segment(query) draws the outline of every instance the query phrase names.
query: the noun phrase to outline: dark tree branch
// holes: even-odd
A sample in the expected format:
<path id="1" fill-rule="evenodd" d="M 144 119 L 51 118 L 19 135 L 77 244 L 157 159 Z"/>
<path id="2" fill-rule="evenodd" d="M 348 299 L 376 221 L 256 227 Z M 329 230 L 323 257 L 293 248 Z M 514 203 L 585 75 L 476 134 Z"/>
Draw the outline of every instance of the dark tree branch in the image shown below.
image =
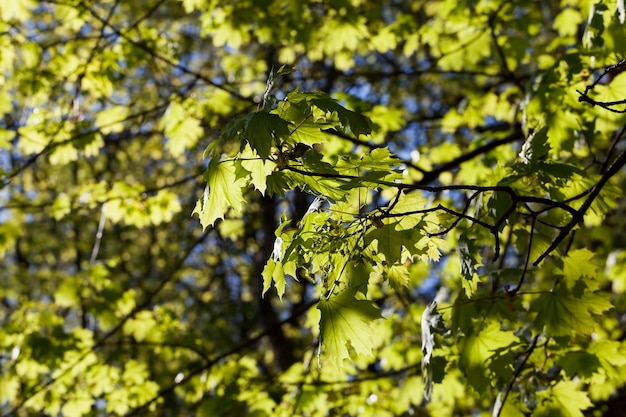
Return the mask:
<path id="1" fill-rule="evenodd" d="M 531 228 L 529 234 L 529 238 L 526 256 L 523 269 L 520 278 L 516 287 L 508 293 L 511 296 L 515 296 L 520 290 L 525 280 L 530 260 L 532 248 L 534 232 L 536 223 L 536 217 L 533 215 L 532 220 Z"/>
<path id="2" fill-rule="evenodd" d="M 587 198 L 579 209 L 575 211 L 572 220 L 563 227 L 557 237 L 553 240 L 551 245 L 541 254 L 533 264 L 535 267 L 547 256 L 557 248 L 559 244 L 563 241 L 576 225 L 582 222 L 587 211 L 608 181 L 611 178 L 618 173 L 621 168 L 626 164 L 626 150 L 619 155 L 599 180 L 592 188 Z"/>
<path id="3" fill-rule="evenodd" d="M 516 127 L 515 131 L 509 135 L 503 138 L 494 140 L 441 165 L 430 171 L 425 172 L 423 177 L 419 180 L 418 184 L 427 184 L 437 179 L 442 173 L 450 171 L 458 167 L 463 163 L 469 161 L 494 149 L 500 146 L 512 143 L 524 139 L 523 133 Z"/>
<path id="4" fill-rule="evenodd" d="M 626 105 L 626 99 L 614 101 L 598 101 L 589 97 L 589 93 L 602 81 L 604 77 L 613 72 L 626 66 L 626 58 L 617 63 L 617 64 L 607 67 L 604 71 L 594 82 L 587 86 L 583 92 L 576 90 L 579 95 L 578 101 L 588 103 L 593 106 L 597 106 L 614 113 L 626 113 L 626 107 L 622 109 L 615 109 L 614 106 Z"/>

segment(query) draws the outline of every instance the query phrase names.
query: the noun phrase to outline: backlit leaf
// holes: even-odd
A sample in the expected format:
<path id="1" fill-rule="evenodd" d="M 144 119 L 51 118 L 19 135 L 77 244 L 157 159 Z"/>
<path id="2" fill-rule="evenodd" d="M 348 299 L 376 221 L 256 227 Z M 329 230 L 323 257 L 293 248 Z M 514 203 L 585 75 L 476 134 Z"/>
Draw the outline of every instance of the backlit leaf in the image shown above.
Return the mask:
<path id="1" fill-rule="evenodd" d="M 124 106 L 112 106 L 98 113 L 96 117 L 95 123 L 102 133 L 107 134 L 116 132 L 120 132 L 125 128 L 123 123 L 129 115 L 129 109 Z"/>
<path id="2" fill-rule="evenodd" d="M 172 102 L 160 123 L 168 140 L 166 147 L 173 155 L 177 156 L 182 155 L 188 149 L 194 146 L 198 141 L 204 132 L 199 120 L 188 115 L 180 103 Z"/>
<path id="3" fill-rule="evenodd" d="M 568 252 L 568 255 L 562 258 L 564 266 L 563 269 L 565 281 L 569 287 L 572 287 L 580 277 L 581 278 L 586 277 L 589 281 L 596 277 L 598 267 L 592 262 L 593 253 L 587 249 L 579 249 Z"/>
<path id="4" fill-rule="evenodd" d="M 376 336 L 369 322 L 381 317 L 380 312 L 374 303 L 368 300 L 360 300 L 355 298 L 355 290 L 347 290 L 329 298 L 320 300 L 318 307 L 321 313 L 320 326 L 320 333 L 325 356 L 328 358 L 330 364 L 339 369 L 343 367 L 343 360 L 349 358 L 349 345 L 359 354 L 371 355 Z"/>
<path id="5" fill-rule="evenodd" d="M 611 303 L 605 298 L 592 293 L 586 293 L 580 298 L 575 297 L 570 293 L 564 290 L 541 294 L 531 305 L 530 312 L 536 312 L 535 325 L 537 329 L 542 329 L 545 325 L 545 329 L 548 334 L 554 336 L 561 336 L 568 335 L 574 332 L 586 334 L 590 334 L 594 329 L 597 324 L 593 316 L 601 314 L 612 307 Z"/>
<path id="6" fill-rule="evenodd" d="M 250 182 L 261 194 L 265 194 L 267 188 L 266 179 L 275 169 L 276 165 L 273 161 L 269 160 L 264 161 L 247 145 L 243 152 L 240 153 L 240 162 L 243 168 L 250 172 Z"/>
<path id="7" fill-rule="evenodd" d="M 246 137 L 252 149 L 256 151 L 263 160 L 268 159 L 272 146 L 276 144 L 276 139 L 282 138 L 289 135 L 289 130 L 287 122 L 278 116 L 278 115 L 262 111 L 253 113 L 246 118 L 245 127 L 245 131 Z"/>
<path id="8" fill-rule="evenodd" d="M 271 286 L 272 282 L 275 285 L 279 299 L 283 297 L 285 290 L 286 283 L 284 270 L 282 262 L 269 259 L 263 270 L 262 274 L 263 280 L 263 295 L 267 292 Z"/>
<path id="9" fill-rule="evenodd" d="M 245 185 L 245 178 L 237 177 L 235 165 L 233 161 L 220 161 L 217 159 L 212 159 L 206 172 L 205 177 L 208 182 L 204 197 L 198 201 L 194 213 L 199 215 L 201 224 L 205 228 L 214 224 L 217 219 L 223 218 L 227 211 L 231 209 L 236 213 L 241 212 L 244 203 L 243 188 Z"/>
<path id="10" fill-rule="evenodd" d="M 325 94 L 319 93 L 310 98 L 310 104 L 324 111 L 337 114 L 337 116 L 342 126 L 346 127 L 357 137 L 363 134 L 367 134 L 371 133 L 371 127 L 370 122 L 366 117 L 362 115 L 347 109 L 339 104 L 339 103 Z"/>
<path id="11" fill-rule="evenodd" d="M 579 383 L 572 381 L 561 381 L 549 390 L 545 392 L 537 393 L 538 405 L 533 415 L 544 417 L 583 417 L 584 415 L 582 411 L 592 406 L 592 404 L 587 394 L 579 389 Z"/>
<path id="12" fill-rule="evenodd" d="M 498 351 L 509 347 L 514 344 L 518 343 L 518 339 L 512 331 L 504 331 L 500 329 L 500 324 L 496 322 L 492 322 L 484 329 L 474 334 L 462 338 L 460 345 L 460 354 L 459 365 L 465 374 L 469 383 L 479 392 L 485 389 L 489 385 L 491 380 L 487 373 L 486 364 L 494 358 L 494 354 Z"/>

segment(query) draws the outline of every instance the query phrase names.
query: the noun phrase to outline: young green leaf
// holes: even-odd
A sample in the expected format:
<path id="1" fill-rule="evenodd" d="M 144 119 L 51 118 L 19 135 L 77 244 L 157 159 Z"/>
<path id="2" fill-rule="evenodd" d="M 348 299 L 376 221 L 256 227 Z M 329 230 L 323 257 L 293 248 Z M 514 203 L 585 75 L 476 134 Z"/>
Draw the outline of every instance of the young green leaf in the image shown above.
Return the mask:
<path id="1" fill-rule="evenodd" d="M 273 161 L 269 160 L 264 161 L 259 157 L 257 153 L 252 150 L 248 144 L 239 156 L 238 161 L 244 169 L 250 173 L 250 182 L 261 194 L 265 194 L 267 186 L 266 181 L 267 177 L 274 171 L 276 165 Z"/>
<path id="2" fill-rule="evenodd" d="M 372 130 L 371 123 L 368 118 L 363 115 L 347 109 L 339 104 L 338 102 L 325 93 L 309 93 L 303 95 L 311 105 L 321 110 L 330 114 L 336 114 L 341 125 L 339 127 L 347 128 L 357 137 L 363 134 L 370 134 Z"/>
<path id="3" fill-rule="evenodd" d="M 579 389 L 579 383 L 572 381 L 561 381 L 549 390 L 537 393 L 537 407 L 532 416 L 543 417 L 583 417 L 584 415 L 582 411 L 592 406 L 592 404 L 587 394 Z"/>
<path id="4" fill-rule="evenodd" d="M 494 359 L 496 351 L 507 348 L 519 342 L 517 338 L 512 331 L 504 331 L 500 329 L 500 323 L 496 322 L 491 322 L 487 327 L 479 332 L 462 338 L 460 343 L 459 366 L 467 377 L 468 383 L 474 387 L 479 393 L 485 390 L 490 383 L 490 379 L 487 374 L 487 370 L 485 366 L 486 362 Z"/>
<path id="5" fill-rule="evenodd" d="M 545 327 L 547 334 L 551 336 L 564 336 L 569 335 L 573 332 L 585 334 L 590 334 L 597 325 L 597 321 L 594 316 L 599 315 L 612 307 L 611 302 L 604 297 L 593 293 L 586 293 L 579 299 L 564 289 L 542 294 L 531 305 L 530 311 L 537 313 L 534 323 L 537 329 L 541 330 Z"/>
<path id="6" fill-rule="evenodd" d="M 172 102 L 167 111 L 161 120 L 159 126 L 164 132 L 168 140 L 165 147 L 175 156 L 182 155 L 188 149 L 194 146 L 202 135 L 204 131 L 198 119 L 194 118 L 187 114 L 182 104 L 177 102 Z"/>
<path id="7" fill-rule="evenodd" d="M 263 281 L 263 296 L 268 291 L 271 286 L 272 282 L 273 282 L 276 288 L 278 296 L 282 301 L 282 296 L 284 295 L 286 283 L 284 271 L 282 262 L 270 258 L 264 268 L 262 273 Z"/>
<path id="8" fill-rule="evenodd" d="M 376 242 L 377 253 L 384 255 L 387 264 L 393 264 L 399 261 L 403 244 L 405 240 L 406 233 L 404 231 L 400 232 L 395 229 L 395 224 L 384 224 L 383 226 L 372 229 L 366 234 L 366 243 Z"/>
<path id="9" fill-rule="evenodd" d="M 596 276 L 598 268 L 595 264 L 592 263 L 593 253 L 587 249 L 579 249 L 570 251 L 567 256 L 562 258 L 564 266 L 563 265 L 564 280 L 567 286 L 571 288 L 580 278 L 585 277 L 585 280 L 593 280 Z M 588 284 L 587 287 L 591 287 Z"/>
<path id="10" fill-rule="evenodd" d="M 370 325 L 371 321 L 382 317 L 378 308 L 372 301 L 355 299 L 356 289 L 349 289 L 327 299 L 321 298 L 318 307 L 321 313 L 320 324 L 320 333 L 325 355 L 329 358 L 329 362 L 337 369 L 343 368 L 343 360 L 349 358 L 349 345 L 358 353 L 369 355 L 377 337 Z"/>
<path id="11" fill-rule="evenodd" d="M 216 158 L 211 160 L 205 175 L 207 182 L 204 197 L 198 201 L 193 213 L 199 215 L 201 224 L 205 228 L 213 225 L 217 219 L 223 219 L 228 209 L 232 209 L 236 213 L 240 213 L 244 205 L 243 189 L 247 183 L 244 177 L 237 176 L 235 163 L 232 161 L 220 161 Z"/>
<path id="12" fill-rule="evenodd" d="M 269 113 L 264 111 L 251 113 L 246 119 L 245 124 L 245 132 L 246 138 L 252 149 L 256 151 L 261 159 L 265 160 L 269 157 L 272 146 L 276 144 L 276 139 L 287 137 L 289 133 L 288 123 L 276 114 Z"/>
<path id="13" fill-rule="evenodd" d="M 383 269 L 383 275 L 389 282 L 392 288 L 397 289 L 403 288 L 408 286 L 410 282 L 410 278 L 408 269 L 406 265 L 401 265 L 395 264 Z"/>

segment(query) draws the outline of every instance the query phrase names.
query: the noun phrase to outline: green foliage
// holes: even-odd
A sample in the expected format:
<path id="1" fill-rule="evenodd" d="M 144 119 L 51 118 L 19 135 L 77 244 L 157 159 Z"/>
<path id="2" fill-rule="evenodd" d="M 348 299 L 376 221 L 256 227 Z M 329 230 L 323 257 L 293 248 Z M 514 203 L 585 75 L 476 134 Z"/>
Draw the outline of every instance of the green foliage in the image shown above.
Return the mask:
<path id="1" fill-rule="evenodd" d="M 626 90 L 623 2 L 412 1 L 178 0 L 163 1 L 47 2 L 15 0 L 0 9 L 0 416 L 163 416 L 168 415 L 345 416 L 573 416 L 615 414 L 612 399 L 623 400 L 626 369 L 623 317 L 626 309 L 624 222 Z"/>
<path id="2" fill-rule="evenodd" d="M 320 335 L 322 345 L 334 366 L 341 369 L 343 360 L 349 358 L 348 346 L 359 354 L 371 354 L 376 338 L 375 332 L 371 325 L 372 321 L 381 317 L 378 308 L 370 300 L 360 300 L 355 298 L 355 290 L 346 290 L 327 299 L 323 298 L 320 302 L 318 307 L 321 313 L 320 326 Z"/>

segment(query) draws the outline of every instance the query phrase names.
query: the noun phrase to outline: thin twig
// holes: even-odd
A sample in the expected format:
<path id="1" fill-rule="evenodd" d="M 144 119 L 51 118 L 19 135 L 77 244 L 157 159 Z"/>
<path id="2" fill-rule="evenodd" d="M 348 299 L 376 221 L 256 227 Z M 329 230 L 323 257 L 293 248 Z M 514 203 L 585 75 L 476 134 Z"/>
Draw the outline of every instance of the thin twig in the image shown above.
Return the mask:
<path id="1" fill-rule="evenodd" d="M 494 413 L 491 415 L 494 417 L 499 417 L 506 402 L 510 393 L 512 390 L 516 381 L 519 377 L 526 363 L 536 347 L 540 334 L 537 334 L 532 340 L 530 346 L 529 346 L 523 359 L 515 371 L 513 377 L 509 383 L 504 393 L 504 396 L 502 400 L 499 404 L 494 405 Z"/>
<path id="2" fill-rule="evenodd" d="M 517 285 L 513 290 L 508 293 L 511 296 L 515 296 L 519 291 L 524 283 L 530 261 L 534 232 L 536 222 L 536 218 L 534 215 L 532 218 L 531 228 L 530 230 L 526 258 L 524 264 L 523 270 Z"/>

